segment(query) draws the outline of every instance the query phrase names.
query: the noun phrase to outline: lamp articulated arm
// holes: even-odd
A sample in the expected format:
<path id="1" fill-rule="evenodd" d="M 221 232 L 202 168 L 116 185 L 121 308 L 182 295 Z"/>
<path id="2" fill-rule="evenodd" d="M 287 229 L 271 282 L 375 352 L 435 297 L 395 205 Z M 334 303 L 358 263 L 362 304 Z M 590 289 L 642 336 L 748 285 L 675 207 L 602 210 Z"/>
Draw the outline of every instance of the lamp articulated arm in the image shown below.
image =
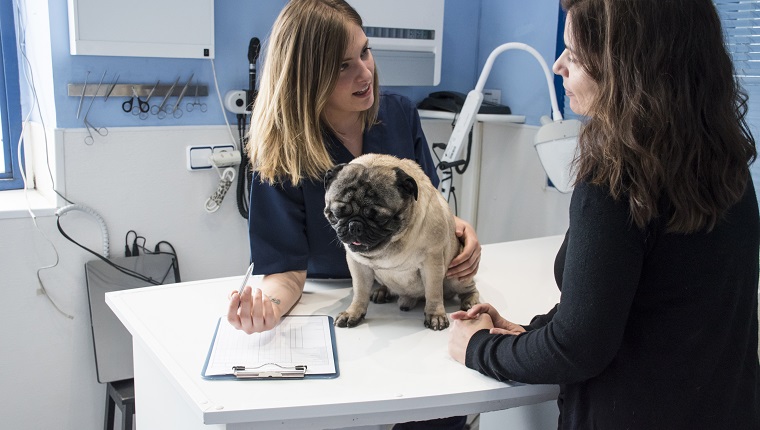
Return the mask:
<path id="1" fill-rule="evenodd" d="M 536 50 L 527 44 L 516 42 L 509 42 L 499 46 L 490 53 L 474 89 L 470 91 L 458 116 L 457 121 L 440 163 L 445 166 L 457 160 L 466 139 L 475 121 L 476 116 L 483 99 L 483 90 L 496 58 L 505 51 L 516 49 L 527 51 L 539 62 L 544 72 L 548 86 L 552 109 L 552 116 L 554 121 L 562 121 L 562 116 L 558 106 L 556 94 L 553 84 L 551 72 L 546 62 Z"/>

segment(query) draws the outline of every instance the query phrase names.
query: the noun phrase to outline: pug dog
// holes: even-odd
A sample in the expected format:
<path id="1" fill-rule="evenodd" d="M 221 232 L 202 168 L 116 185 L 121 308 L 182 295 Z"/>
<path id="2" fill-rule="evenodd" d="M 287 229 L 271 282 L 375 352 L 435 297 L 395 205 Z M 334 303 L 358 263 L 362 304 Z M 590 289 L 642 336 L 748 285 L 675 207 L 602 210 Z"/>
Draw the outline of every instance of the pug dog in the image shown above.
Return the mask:
<path id="1" fill-rule="evenodd" d="M 479 302 L 479 295 L 472 277 L 462 280 L 446 278 L 447 269 L 452 259 L 460 252 L 461 246 L 456 236 L 454 216 L 443 196 L 432 184 L 428 177 L 415 161 L 382 154 L 365 154 L 346 164 L 339 164 L 325 174 L 326 193 L 324 214 L 345 248 L 348 266 L 353 280 L 353 299 L 346 311 L 340 313 L 335 320 L 335 325 L 341 327 L 356 327 L 366 315 L 373 285 L 375 281 L 397 296 L 400 309 L 405 312 L 414 308 L 420 298 L 425 300 L 424 325 L 433 330 L 444 330 L 450 325 L 444 307 L 444 300 L 458 294 L 461 310 L 467 310 Z"/>

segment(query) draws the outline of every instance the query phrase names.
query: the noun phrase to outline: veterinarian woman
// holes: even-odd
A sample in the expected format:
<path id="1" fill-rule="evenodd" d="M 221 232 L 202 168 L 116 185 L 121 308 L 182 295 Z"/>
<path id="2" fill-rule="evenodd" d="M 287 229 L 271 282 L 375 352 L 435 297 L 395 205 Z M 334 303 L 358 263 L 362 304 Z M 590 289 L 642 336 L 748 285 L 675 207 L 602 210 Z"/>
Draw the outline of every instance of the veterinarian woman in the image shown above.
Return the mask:
<path id="1" fill-rule="evenodd" d="M 760 429 L 760 386 L 758 356 L 758 205 L 747 165 L 756 158 L 755 143 L 745 121 L 747 99 L 736 83 L 731 59 L 725 48 L 719 17 L 711 0 L 562 0 L 567 17 L 564 37 L 566 48 L 554 65 L 554 72 L 561 76 L 572 110 L 588 117 L 579 138 L 578 179 L 571 202 L 569 230 L 555 260 L 555 276 L 562 293 L 559 305 L 524 327 L 510 322 L 487 304 L 457 314 L 450 335 L 450 353 L 457 361 L 496 379 L 561 385 L 559 429 Z"/>
<path id="2" fill-rule="evenodd" d="M 269 38 L 259 91 L 252 115 L 248 152 L 254 169 L 249 216 L 251 257 L 255 264 L 254 273 L 265 275 L 260 289 L 245 288 L 241 297 L 234 291 L 229 300 L 228 320 L 235 327 L 249 333 L 271 330 L 301 297 L 306 278 L 350 278 L 344 248 L 324 216 L 324 173 L 335 164 L 349 162 L 363 153 L 384 153 L 415 160 L 437 186 L 438 179 L 416 109 L 407 98 L 390 94 L 380 95 L 374 60 L 359 16 L 354 9 L 342 0 L 292 0 L 284 8 L 275 22 Z M 451 263 L 447 276 L 464 278 L 474 275 L 478 267 L 481 248 L 474 230 L 467 222 L 457 219 L 457 234 L 464 242 L 464 249 Z M 440 427 L 428 422 L 427 428 L 460 428 L 464 422 L 464 416 L 442 422 Z"/>

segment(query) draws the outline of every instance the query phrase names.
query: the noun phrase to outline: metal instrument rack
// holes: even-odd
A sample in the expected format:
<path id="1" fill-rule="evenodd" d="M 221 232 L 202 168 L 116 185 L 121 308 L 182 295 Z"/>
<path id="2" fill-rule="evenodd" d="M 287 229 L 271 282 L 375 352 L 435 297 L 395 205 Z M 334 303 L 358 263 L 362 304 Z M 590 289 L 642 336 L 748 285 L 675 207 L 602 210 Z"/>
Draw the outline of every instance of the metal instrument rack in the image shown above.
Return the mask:
<path id="1" fill-rule="evenodd" d="M 132 84 L 124 83 L 120 84 L 116 84 L 111 91 L 109 96 L 120 97 L 133 97 L 132 87 L 139 97 L 147 97 L 151 90 L 155 87 L 152 97 L 162 97 L 166 96 L 172 87 L 171 83 L 155 85 L 156 84 Z M 101 85 L 99 89 L 96 94 L 97 84 L 88 83 L 83 94 L 83 90 L 86 84 L 74 83 L 68 84 L 68 96 L 85 97 L 105 97 L 110 89 L 110 85 Z M 199 97 L 204 97 L 209 95 L 207 85 L 191 85 L 187 87 L 186 94 L 195 95 Z M 178 97 L 187 83 L 177 83 L 172 90 L 171 97 Z"/>

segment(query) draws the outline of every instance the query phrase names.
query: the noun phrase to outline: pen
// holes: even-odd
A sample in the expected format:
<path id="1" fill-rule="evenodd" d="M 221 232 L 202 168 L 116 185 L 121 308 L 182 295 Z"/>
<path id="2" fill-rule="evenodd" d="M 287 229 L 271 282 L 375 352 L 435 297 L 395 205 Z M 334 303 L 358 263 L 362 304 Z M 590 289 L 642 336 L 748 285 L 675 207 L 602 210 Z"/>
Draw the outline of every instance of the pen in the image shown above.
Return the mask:
<path id="1" fill-rule="evenodd" d="M 239 290 L 239 296 L 241 296 L 248 280 L 251 275 L 254 268 L 254 264 L 252 261 L 247 270 L 243 281 L 241 286 Z"/>

